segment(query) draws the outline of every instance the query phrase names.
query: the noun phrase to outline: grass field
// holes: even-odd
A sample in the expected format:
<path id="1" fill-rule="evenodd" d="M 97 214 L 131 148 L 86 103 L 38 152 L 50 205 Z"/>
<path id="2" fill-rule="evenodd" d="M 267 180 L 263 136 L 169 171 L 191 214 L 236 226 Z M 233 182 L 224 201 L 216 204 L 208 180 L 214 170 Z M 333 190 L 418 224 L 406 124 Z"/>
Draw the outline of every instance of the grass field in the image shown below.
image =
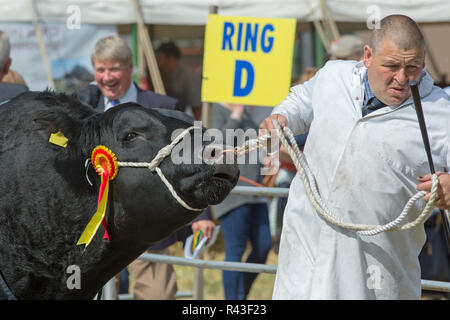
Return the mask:
<path id="1" fill-rule="evenodd" d="M 204 300 L 223 300 L 224 296 L 222 280 L 222 271 L 218 269 L 203 269 L 204 287 L 203 293 L 204 295 Z M 273 286 L 276 274 L 260 273 L 254 282 L 248 297 L 249 300 L 270 300 L 272 297 Z M 194 267 L 190 267 L 174 265 L 177 277 L 178 291 L 193 291 Z M 215 244 L 208 249 L 204 255 L 204 260 L 224 261 L 224 241 L 221 233 L 220 233 Z M 170 249 L 171 254 L 175 256 L 184 257 L 183 249 L 181 243 L 177 241 Z M 266 264 L 271 265 L 277 265 L 277 254 L 272 250 L 270 250 Z M 245 261 L 246 257 L 250 249 L 249 245 L 242 260 Z"/>

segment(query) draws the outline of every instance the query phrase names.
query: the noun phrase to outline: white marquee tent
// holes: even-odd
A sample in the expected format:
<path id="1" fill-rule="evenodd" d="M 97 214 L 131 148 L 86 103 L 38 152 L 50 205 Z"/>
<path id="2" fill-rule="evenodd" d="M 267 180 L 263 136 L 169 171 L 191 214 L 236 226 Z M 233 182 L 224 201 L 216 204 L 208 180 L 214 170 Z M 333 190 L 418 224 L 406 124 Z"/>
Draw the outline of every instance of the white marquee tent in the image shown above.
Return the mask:
<path id="1" fill-rule="evenodd" d="M 354 22 L 367 25 L 387 15 L 397 13 L 408 15 L 418 22 L 432 25 L 450 22 L 450 0 L 279 0 L 136 0 L 140 2 L 144 23 L 154 25 L 191 26 L 205 26 L 211 6 L 217 6 L 219 14 L 233 16 L 248 16 L 282 18 L 293 18 L 300 22 L 314 22 L 326 47 L 330 40 L 330 30 L 328 30 L 328 40 L 320 31 L 320 20 L 326 28 L 333 24 L 325 24 L 324 21 L 341 22 Z M 35 56 L 30 50 L 23 49 L 24 43 L 14 44 L 14 53 L 13 68 L 18 68 L 30 83 L 38 83 L 37 78 L 44 76 L 43 66 L 37 66 L 40 54 L 37 48 L 36 36 L 34 35 L 32 22 L 38 22 L 42 25 L 60 24 L 59 37 L 52 37 L 48 28 L 40 41 L 47 47 L 50 61 L 45 61 L 47 77 L 51 83 L 50 69 L 49 64 L 55 64 L 55 54 L 59 59 L 71 57 L 82 46 L 90 49 L 102 32 L 110 32 L 115 25 L 137 23 L 138 16 L 132 0 L 0 0 L 0 27 L 8 29 L 9 33 L 14 33 L 13 40 L 18 33 L 29 42 L 33 42 Z M 445 74 L 450 68 L 450 59 L 447 55 L 448 48 L 443 46 L 442 36 L 446 37 L 448 33 L 443 33 L 433 44 L 433 51 L 436 51 L 439 66 Z M 77 35 L 77 41 L 65 26 L 74 22 L 83 27 Z M 16 48 L 22 45 L 23 61 L 21 63 Z M 46 81 L 43 77 L 38 88 L 46 86 Z M 19 24 L 23 31 L 14 31 Z M 33 65 L 34 72 L 24 65 Z M 58 40 L 61 45 L 55 50 Z"/>
<path id="2" fill-rule="evenodd" d="M 321 4 L 325 2 L 333 19 L 338 22 L 365 22 L 377 9 L 381 17 L 395 13 L 407 14 L 420 23 L 445 22 L 450 22 L 450 0 L 358 0 L 276 0 L 140 0 L 145 22 L 149 24 L 190 25 L 205 25 L 210 6 L 214 5 L 218 6 L 220 14 L 229 15 L 295 18 L 300 21 L 320 20 L 326 15 Z M 81 23 L 98 24 L 128 24 L 136 22 L 136 13 L 130 0 L 14 0 L 0 0 L 0 22 L 27 22 L 32 21 L 34 15 L 31 3 L 34 1 L 39 20 L 47 22 L 65 22 L 70 13 L 69 8 L 74 5 L 80 9 Z"/>

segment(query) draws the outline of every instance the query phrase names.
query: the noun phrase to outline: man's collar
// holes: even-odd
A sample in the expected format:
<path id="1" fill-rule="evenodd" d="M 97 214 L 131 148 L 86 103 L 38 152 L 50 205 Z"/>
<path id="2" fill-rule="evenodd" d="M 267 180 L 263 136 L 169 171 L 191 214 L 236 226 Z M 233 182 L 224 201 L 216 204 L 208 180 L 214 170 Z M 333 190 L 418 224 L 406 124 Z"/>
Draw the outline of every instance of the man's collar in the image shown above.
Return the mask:
<path id="1" fill-rule="evenodd" d="M 137 100 L 137 94 L 138 92 L 135 84 L 132 82 L 128 90 L 122 97 L 118 98 L 120 102 L 120 104 L 131 102 L 136 102 Z M 112 107 L 111 101 L 105 96 L 104 95 L 104 99 L 105 111 L 110 108 Z"/>
<path id="2" fill-rule="evenodd" d="M 363 107 L 367 106 L 369 100 L 374 97 L 374 95 L 370 87 L 370 85 L 368 79 L 368 70 L 366 69 L 363 79 L 364 89 L 364 94 Z"/>

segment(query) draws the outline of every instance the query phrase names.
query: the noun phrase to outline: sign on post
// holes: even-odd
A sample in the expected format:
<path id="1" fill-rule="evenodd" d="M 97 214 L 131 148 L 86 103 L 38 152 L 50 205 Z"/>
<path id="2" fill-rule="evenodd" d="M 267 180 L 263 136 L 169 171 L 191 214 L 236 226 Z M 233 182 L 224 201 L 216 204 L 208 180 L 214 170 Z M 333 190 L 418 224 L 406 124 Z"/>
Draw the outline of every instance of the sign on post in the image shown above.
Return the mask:
<path id="1" fill-rule="evenodd" d="M 202 102 L 226 102 L 262 106 L 276 106 L 285 98 L 289 91 L 291 79 L 292 62 L 296 19 L 278 19 L 251 17 L 233 17 L 213 14 L 208 16 L 208 21 L 206 26 L 203 65 Z"/>

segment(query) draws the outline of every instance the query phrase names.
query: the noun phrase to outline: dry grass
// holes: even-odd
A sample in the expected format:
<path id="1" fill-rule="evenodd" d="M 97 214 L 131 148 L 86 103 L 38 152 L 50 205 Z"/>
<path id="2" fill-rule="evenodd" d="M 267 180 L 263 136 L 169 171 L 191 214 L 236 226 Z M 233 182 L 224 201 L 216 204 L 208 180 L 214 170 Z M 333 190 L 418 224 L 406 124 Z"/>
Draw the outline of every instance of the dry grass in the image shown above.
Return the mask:
<path id="1" fill-rule="evenodd" d="M 222 280 L 222 271 L 218 269 L 203 269 L 204 287 L 204 300 L 224 300 L 224 296 Z M 275 274 L 260 273 L 254 282 L 248 297 L 249 300 L 270 300 L 272 297 L 273 286 L 275 278 Z M 178 291 L 192 291 L 193 287 L 194 271 L 194 267 L 190 267 L 174 265 L 177 277 Z M 204 260 L 224 261 L 224 241 L 221 233 L 220 233 L 215 244 L 208 249 L 204 255 Z M 170 247 L 170 251 L 173 256 L 185 257 L 181 244 L 179 242 Z M 271 249 L 266 263 L 270 265 L 277 265 L 278 255 Z M 249 245 L 243 257 L 244 262 L 250 249 Z"/>

